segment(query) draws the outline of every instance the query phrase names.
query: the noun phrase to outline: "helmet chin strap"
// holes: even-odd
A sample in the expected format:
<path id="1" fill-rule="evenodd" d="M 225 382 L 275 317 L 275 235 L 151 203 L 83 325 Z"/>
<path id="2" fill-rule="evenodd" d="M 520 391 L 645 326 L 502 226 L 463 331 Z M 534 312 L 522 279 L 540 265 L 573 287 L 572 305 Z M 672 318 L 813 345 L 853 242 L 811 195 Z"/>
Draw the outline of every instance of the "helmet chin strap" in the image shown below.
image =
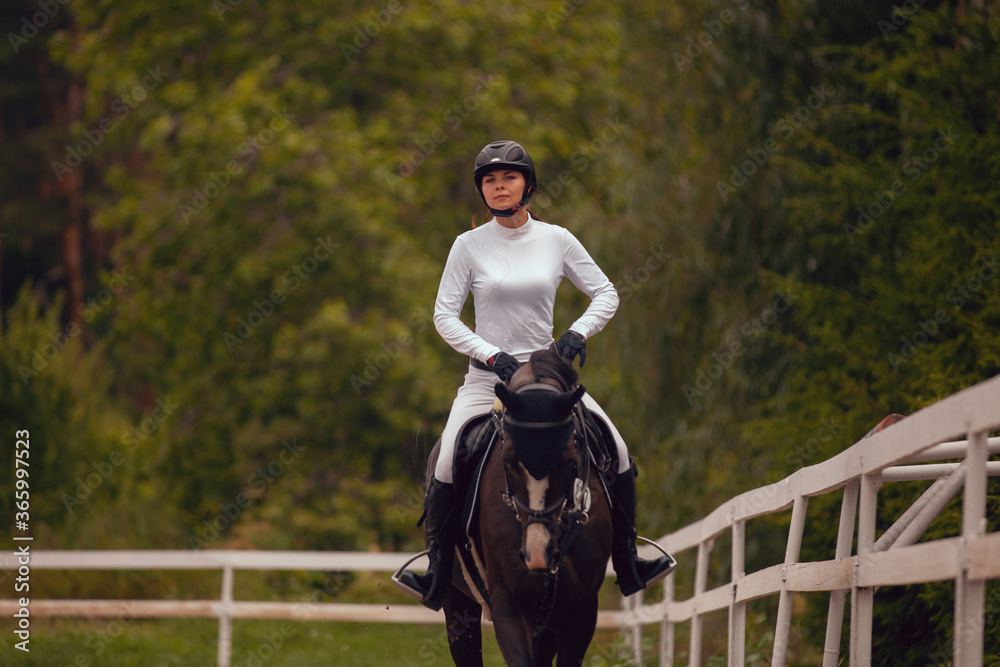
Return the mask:
<path id="1" fill-rule="evenodd" d="M 491 214 L 497 217 L 511 217 L 515 215 L 517 211 L 527 204 L 535 190 L 533 186 L 522 198 L 520 202 L 511 208 L 507 209 L 497 209 L 487 206 Z M 481 196 L 486 204 L 485 198 L 480 190 Z"/>
<path id="2" fill-rule="evenodd" d="M 491 214 L 497 217 L 513 217 L 518 210 L 522 207 L 522 204 L 519 204 L 509 209 L 495 209 L 488 207 Z"/>

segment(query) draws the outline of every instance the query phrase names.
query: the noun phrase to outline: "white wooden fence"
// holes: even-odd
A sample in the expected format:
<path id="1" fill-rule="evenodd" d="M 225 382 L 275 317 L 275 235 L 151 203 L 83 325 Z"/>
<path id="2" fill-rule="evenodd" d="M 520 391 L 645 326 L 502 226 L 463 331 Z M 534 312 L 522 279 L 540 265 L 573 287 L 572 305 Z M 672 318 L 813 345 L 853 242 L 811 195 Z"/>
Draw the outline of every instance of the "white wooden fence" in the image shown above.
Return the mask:
<path id="1" fill-rule="evenodd" d="M 823 667 L 838 666 L 843 616 L 848 592 L 851 600 L 849 665 L 867 667 L 871 664 L 873 600 L 878 587 L 954 580 L 955 586 L 953 666 L 980 667 L 983 662 L 985 581 L 1000 578 L 1000 532 L 986 533 L 986 476 L 1000 474 L 1000 461 L 989 461 L 990 455 L 1000 452 L 1000 438 L 987 436 L 1000 429 L 1000 375 L 944 399 L 861 441 L 829 460 L 802 469 L 780 481 L 734 497 L 700 520 L 662 537 L 658 542 L 681 561 L 695 549 L 696 567 L 692 597 L 677 600 L 673 574 L 664 582 L 664 601 L 644 605 L 641 593 L 627 599 L 625 623 L 631 630 L 630 646 L 638 647 L 642 624 L 660 623 L 659 665 L 674 665 L 674 632 L 676 623 L 690 623 L 689 665 L 702 665 L 702 623 L 707 613 L 728 609 L 728 666 L 745 665 L 746 603 L 766 596 L 779 595 L 771 665 L 781 667 L 787 663 L 794 593 L 830 591 L 830 598 Z M 809 498 L 842 491 L 842 507 L 836 548 L 829 561 L 800 563 L 799 556 Z M 751 573 L 745 573 L 745 533 L 747 521 L 791 509 L 791 519 L 783 563 Z M 879 488 L 886 482 L 938 480 L 876 541 L 876 512 Z M 964 491 L 961 535 L 916 544 L 932 521 L 959 491 Z M 728 530 L 731 535 L 731 582 L 707 591 L 709 556 L 714 540 Z M 1000 623 L 1000 609 L 990 609 L 991 624 Z M 856 522 L 858 553 L 851 554 Z M 927 464 L 957 458 L 960 462 Z"/>
<path id="2" fill-rule="evenodd" d="M 1000 450 L 1000 438 L 987 436 L 1000 428 L 1000 376 L 932 404 L 823 463 L 801 469 L 783 480 L 732 498 L 703 519 L 658 539 L 675 557 L 696 549 L 696 570 L 693 596 L 675 600 L 674 574 L 666 579 L 664 601 L 644 605 L 642 592 L 625 601 L 625 611 L 599 611 L 598 627 L 627 627 L 636 663 L 641 664 L 639 647 L 643 624 L 660 624 L 659 664 L 674 665 L 674 631 L 676 623 L 690 623 L 689 665 L 701 665 L 703 616 L 728 608 L 728 665 L 745 664 L 746 603 L 766 596 L 779 595 L 772 667 L 786 665 L 794 593 L 827 591 L 831 594 L 823 666 L 839 665 L 840 632 L 848 592 L 851 598 L 850 665 L 868 667 L 871 662 L 873 600 L 877 587 L 955 580 L 954 666 L 982 667 L 985 581 L 1000 578 L 1000 533 L 985 534 L 986 475 L 1000 475 L 1000 463 L 987 460 Z M 144 551 L 32 551 L 31 569 L 86 570 L 222 570 L 221 594 L 219 600 L 127 600 L 129 615 L 148 618 L 218 618 L 218 666 L 230 666 L 233 619 L 278 619 L 357 622 L 441 623 L 444 617 L 417 605 L 236 601 L 232 594 L 236 570 L 356 571 L 394 572 L 409 555 L 396 553 L 148 550 Z M 799 554 L 809 498 L 844 490 L 836 550 L 829 561 L 800 563 Z M 792 508 L 784 563 L 752 573 L 744 572 L 745 522 Z M 938 480 L 879 539 L 875 539 L 877 493 L 883 483 L 918 479 Z M 31 600 L 31 616 L 117 617 L 122 614 L 123 600 Z M 938 513 L 960 490 L 964 490 L 962 534 L 946 539 L 916 544 Z M 706 591 L 710 554 L 714 540 L 728 530 L 732 535 L 731 582 Z M 17 556 L 0 552 L 0 570 L 17 570 Z M 0 600 L 0 615 L 10 616 L 18 609 L 16 600 Z M 856 521 L 858 553 L 851 555 Z M 961 462 L 927 464 L 953 458 Z M 639 551 L 654 556 L 649 547 Z"/>
<path id="3" fill-rule="evenodd" d="M 71 617 L 120 618 L 126 612 L 130 618 L 217 618 L 219 623 L 217 661 L 218 667 L 230 667 L 232 651 L 232 623 L 234 619 L 265 619 L 307 621 L 333 621 L 363 623 L 409 623 L 444 624 L 443 614 L 429 610 L 418 604 L 371 604 L 306 601 L 290 602 L 234 601 L 234 578 L 236 570 L 359 572 L 395 572 L 412 554 L 397 553 L 210 550 L 80 550 L 50 551 L 31 551 L 30 570 L 222 570 L 221 594 L 218 600 L 30 599 L 31 617 Z M 621 624 L 623 611 L 600 610 L 597 625 L 604 628 L 618 628 Z M 18 556 L 8 551 L 0 554 L 0 570 L 18 570 Z M 17 600 L 0 599 L 0 616 L 10 618 L 18 608 Z M 396 590 L 385 577 L 390 590 Z"/>

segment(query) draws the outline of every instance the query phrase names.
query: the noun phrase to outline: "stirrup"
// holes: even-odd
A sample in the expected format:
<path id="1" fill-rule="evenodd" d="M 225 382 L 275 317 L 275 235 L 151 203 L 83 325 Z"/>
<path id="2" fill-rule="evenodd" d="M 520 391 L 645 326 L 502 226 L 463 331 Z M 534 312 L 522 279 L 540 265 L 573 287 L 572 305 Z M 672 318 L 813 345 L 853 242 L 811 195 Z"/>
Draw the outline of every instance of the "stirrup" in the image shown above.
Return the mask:
<path id="1" fill-rule="evenodd" d="M 676 570 L 678 564 L 677 561 L 656 542 L 642 536 L 637 535 L 635 538 L 654 547 L 663 554 L 663 556 L 670 560 L 672 565 L 662 572 L 645 583 L 646 588 L 661 581 Z"/>
<path id="2" fill-rule="evenodd" d="M 427 549 L 418 553 L 407 561 L 392 575 L 391 579 L 396 586 L 405 593 L 412 596 L 423 603 L 423 596 L 421 592 L 405 584 L 400 578 L 401 574 L 406 570 L 409 565 L 420 558 L 428 555 L 431 551 Z"/>

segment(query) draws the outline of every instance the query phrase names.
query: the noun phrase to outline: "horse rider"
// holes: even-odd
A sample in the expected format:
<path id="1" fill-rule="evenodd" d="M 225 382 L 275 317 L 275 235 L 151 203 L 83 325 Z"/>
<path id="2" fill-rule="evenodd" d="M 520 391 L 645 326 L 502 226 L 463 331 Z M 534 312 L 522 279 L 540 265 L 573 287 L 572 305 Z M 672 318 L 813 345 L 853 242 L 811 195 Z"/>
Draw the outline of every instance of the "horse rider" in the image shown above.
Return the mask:
<path id="1" fill-rule="evenodd" d="M 473 177 L 479 194 L 493 216 L 491 220 L 458 236 L 450 251 L 439 286 L 433 319 L 438 332 L 452 348 L 471 359 L 469 369 L 454 401 L 443 433 L 437 462 L 425 501 L 430 568 L 421 576 L 405 570 L 399 580 L 421 594 L 423 605 L 438 611 L 450 584 L 460 509 L 453 482 L 453 459 L 460 429 L 470 418 L 489 412 L 494 404 L 496 376 L 506 383 L 533 352 L 553 344 L 553 309 L 557 289 L 564 276 L 591 299 L 587 309 L 556 342 L 558 352 L 571 363 L 579 356 L 581 368 L 586 360 L 586 340 L 602 330 L 616 311 L 619 301 L 616 289 L 582 245 L 567 229 L 534 218 L 526 205 L 537 187 L 536 171 L 527 150 L 514 141 L 494 141 L 485 146 L 476 158 Z M 624 440 L 604 411 L 590 395 L 583 395 L 584 405 L 607 425 L 617 448 L 618 468 L 609 489 L 620 511 L 613 513 L 612 561 L 622 593 L 628 596 L 665 577 L 676 563 L 666 555 L 650 562 L 639 558 L 635 546 L 636 490 L 634 472 Z M 474 299 L 476 329 L 470 329 L 459 317 L 470 290 Z"/>

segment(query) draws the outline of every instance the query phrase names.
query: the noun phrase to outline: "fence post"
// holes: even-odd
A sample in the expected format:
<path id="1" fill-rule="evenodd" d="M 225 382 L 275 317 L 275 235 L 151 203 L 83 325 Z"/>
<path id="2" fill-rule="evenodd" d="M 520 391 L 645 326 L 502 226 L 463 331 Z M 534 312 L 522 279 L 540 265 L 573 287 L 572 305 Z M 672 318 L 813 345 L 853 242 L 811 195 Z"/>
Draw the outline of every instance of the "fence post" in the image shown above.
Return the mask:
<path id="1" fill-rule="evenodd" d="M 690 651 L 690 657 L 689 664 L 696 667 L 701 663 L 702 628 L 703 624 L 699 608 L 701 602 L 700 597 L 706 590 L 707 582 L 707 572 L 709 565 L 709 557 L 714 541 L 710 539 L 699 543 L 698 548 L 694 592 L 694 614 L 691 620 Z"/>
<path id="2" fill-rule="evenodd" d="M 774 647 L 772 657 L 772 667 L 785 667 L 787 658 L 794 592 L 785 590 L 785 580 L 786 572 L 783 570 L 782 583 L 782 589 L 779 595 L 779 606 L 775 630 Z M 797 494 L 794 501 L 785 556 L 785 567 L 798 562 L 805 523 L 808 497 Z"/>
<path id="3" fill-rule="evenodd" d="M 963 563 L 956 581 L 956 595 L 954 621 L 954 664 L 958 667 L 977 667 L 983 663 L 985 580 L 969 580 L 967 564 Z M 963 516 L 962 539 L 964 545 L 971 538 L 984 534 L 985 529 L 987 434 L 984 430 L 970 435 L 965 461 L 967 467 L 963 500 Z"/>
<path id="4" fill-rule="evenodd" d="M 633 621 L 629 627 L 633 654 L 633 661 L 637 667 L 642 667 L 642 646 L 643 626 L 639 617 L 644 601 L 644 590 L 640 590 L 632 596 L 631 604 L 632 608 Z"/>
<path id="5" fill-rule="evenodd" d="M 838 661 L 847 590 L 836 590 L 831 592 L 824 649 L 823 667 L 837 667 Z M 849 557 L 852 551 L 853 533 L 857 508 L 860 484 L 858 480 L 852 480 L 844 489 L 837 543 L 835 551 L 835 559 L 839 560 Z"/>
<path id="6" fill-rule="evenodd" d="M 219 610 L 219 621 L 217 663 L 217 667 L 230 667 L 232 647 L 232 623 L 234 570 L 232 564 L 228 564 L 223 567 L 223 572 L 220 609 Z"/>
<path id="7" fill-rule="evenodd" d="M 745 663 L 746 613 L 746 603 L 737 603 L 738 582 L 745 574 L 745 521 L 733 521 L 732 528 L 732 544 L 731 565 L 732 593 L 729 612 L 729 656 L 728 663 L 729 667 L 742 667 Z"/>
<path id="8" fill-rule="evenodd" d="M 669 608 L 674 598 L 675 573 L 671 572 L 666 578 L 663 583 L 664 589 L 660 634 L 660 663 L 661 667 L 672 667 L 673 663 L 675 630 L 673 621 L 669 618 Z"/>
<path id="9" fill-rule="evenodd" d="M 872 632 L 874 592 L 873 587 L 862 587 L 858 586 L 860 569 L 864 566 L 865 561 L 873 555 L 876 524 L 877 496 L 881 483 L 881 472 L 863 474 L 860 485 L 860 504 L 858 522 L 858 558 L 855 566 L 852 590 L 850 666 L 855 667 L 871 667 Z"/>
<path id="10" fill-rule="evenodd" d="M 630 597 L 621 596 L 622 618 L 620 632 L 625 640 L 625 652 L 630 655 L 630 660 L 641 666 L 641 660 L 642 654 L 641 649 L 642 627 L 638 619 L 638 612 L 642 604 L 644 591 L 640 591 Z"/>

